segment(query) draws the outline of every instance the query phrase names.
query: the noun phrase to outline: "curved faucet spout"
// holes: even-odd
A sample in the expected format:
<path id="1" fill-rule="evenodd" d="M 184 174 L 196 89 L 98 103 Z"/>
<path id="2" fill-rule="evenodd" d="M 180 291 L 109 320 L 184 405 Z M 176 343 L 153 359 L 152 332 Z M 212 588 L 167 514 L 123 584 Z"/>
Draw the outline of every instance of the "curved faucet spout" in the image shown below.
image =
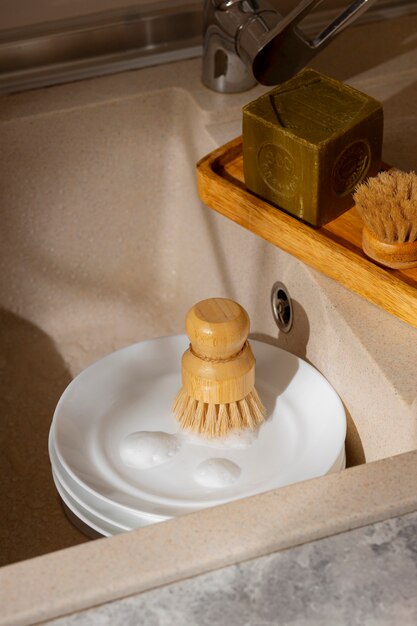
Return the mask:
<path id="1" fill-rule="evenodd" d="M 216 91 L 228 93 L 243 91 L 252 87 L 258 81 L 266 85 L 278 84 L 288 79 L 304 67 L 317 52 L 322 49 L 340 32 L 373 4 L 377 0 L 355 0 L 313 40 L 309 40 L 297 25 L 321 0 L 302 0 L 285 18 L 265 0 L 205 0 L 204 25 L 203 83 Z"/>

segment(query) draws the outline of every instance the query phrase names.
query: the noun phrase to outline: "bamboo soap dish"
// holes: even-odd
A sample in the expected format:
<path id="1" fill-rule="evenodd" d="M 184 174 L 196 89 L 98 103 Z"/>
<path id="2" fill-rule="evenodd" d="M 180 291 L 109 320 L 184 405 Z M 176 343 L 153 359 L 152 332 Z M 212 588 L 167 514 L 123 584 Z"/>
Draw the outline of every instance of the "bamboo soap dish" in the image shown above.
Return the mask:
<path id="1" fill-rule="evenodd" d="M 417 269 L 392 270 L 381 267 L 366 257 L 362 249 L 362 220 L 354 207 L 320 228 L 315 229 L 256 196 L 245 188 L 243 172 L 242 139 L 239 137 L 202 158 L 197 165 L 197 175 L 199 194 L 203 202 L 208 206 L 338 282 L 347 288 L 402 320 L 417 328 Z"/>

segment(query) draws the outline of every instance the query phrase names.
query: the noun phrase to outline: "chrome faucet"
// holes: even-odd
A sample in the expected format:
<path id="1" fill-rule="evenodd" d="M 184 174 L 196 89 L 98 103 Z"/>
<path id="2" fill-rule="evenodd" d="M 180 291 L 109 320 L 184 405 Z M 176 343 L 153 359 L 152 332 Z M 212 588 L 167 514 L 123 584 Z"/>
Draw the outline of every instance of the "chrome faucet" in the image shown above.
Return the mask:
<path id="1" fill-rule="evenodd" d="M 371 6 L 375 0 L 355 0 L 315 38 L 310 40 L 297 25 L 321 0 L 303 0 L 285 18 L 266 0 L 205 0 L 204 17 L 203 81 L 206 86 L 216 91 L 227 93 L 245 91 L 259 82 L 265 85 L 274 85 L 285 81 L 307 65 L 313 56 L 324 48 L 333 38 Z"/>

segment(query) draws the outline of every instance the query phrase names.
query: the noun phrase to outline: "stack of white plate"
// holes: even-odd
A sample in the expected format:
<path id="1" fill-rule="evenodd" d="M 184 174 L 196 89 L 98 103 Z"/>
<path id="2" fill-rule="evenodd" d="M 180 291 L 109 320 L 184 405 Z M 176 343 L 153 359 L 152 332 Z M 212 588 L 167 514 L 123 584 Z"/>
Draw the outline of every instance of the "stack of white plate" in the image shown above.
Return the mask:
<path id="1" fill-rule="evenodd" d="M 274 346 L 250 340 L 256 359 L 256 387 L 267 409 L 268 419 L 254 436 L 236 436 L 223 443 L 210 442 L 181 434 L 171 410 L 172 401 L 181 385 L 181 356 L 188 346 L 187 336 L 181 335 L 155 339 L 133 345 L 108 355 L 85 370 L 67 387 L 57 406 L 49 435 L 49 450 L 54 480 L 61 499 L 80 522 L 101 535 L 109 536 L 194 511 L 340 470 L 345 467 L 346 416 L 342 403 L 334 390 L 320 373 L 301 359 Z M 150 467 L 124 463 L 123 445 L 134 432 L 158 432 L 176 436 L 176 452 L 163 463 Z M 222 484 L 199 479 L 199 468 L 213 461 L 237 468 L 231 479 Z"/>

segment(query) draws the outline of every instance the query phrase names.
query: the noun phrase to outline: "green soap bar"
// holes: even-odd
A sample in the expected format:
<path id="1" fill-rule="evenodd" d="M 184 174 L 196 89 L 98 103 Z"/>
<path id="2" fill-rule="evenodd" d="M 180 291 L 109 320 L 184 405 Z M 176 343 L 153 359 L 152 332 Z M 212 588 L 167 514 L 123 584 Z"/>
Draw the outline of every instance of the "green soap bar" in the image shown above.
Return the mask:
<path id="1" fill-rule="evenodd" d="M 381 163 L 383 128 L 383 111 L 381 103 L 367 95 L 337 80 L 327 77 L 312 69 L 306 69 L 296 76 L 245 106 L 243 110 L 243 155 L 245 183 L 248 189 L 280 208 L 315 226 L 320 226 L 335 218 L 353 205 L 352 194 L 355 188 L 364 178 L 377 174 Z"/>

